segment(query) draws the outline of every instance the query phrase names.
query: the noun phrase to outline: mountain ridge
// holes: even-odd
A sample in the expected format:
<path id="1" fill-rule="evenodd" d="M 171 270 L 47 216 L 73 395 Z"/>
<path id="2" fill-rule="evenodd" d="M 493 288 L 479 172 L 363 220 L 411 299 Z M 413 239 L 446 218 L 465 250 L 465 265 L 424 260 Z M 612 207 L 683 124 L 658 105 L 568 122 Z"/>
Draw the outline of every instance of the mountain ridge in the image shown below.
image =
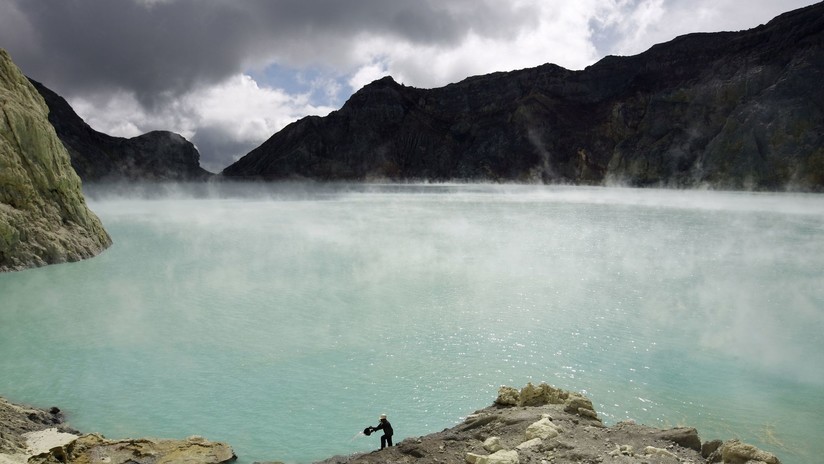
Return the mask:
<path id="1" fill-rule="evenodd" d="M 65 99 L 38 81 L 28 78 L 48 105 L 49 112 L 48 118 L 70 155 L 72 166 L 84 182 L 185 181 L 199 181 L 209 179 L 213 174 L 202 168 L 199 163 L 200 156 L 193 144 L 180 135 L 169 131 L 151 131 L 132 138 L 115 137 L 95 130 L 88 125 L 73 109 Z"/>
<path id="2" fill-rule="evenodd" d="M 387 76 L 361 88 L 338 110 L 324 117 L 308 117 L 292 123 L 225 170 L 223 177 L 273 180 L 303 178 L 322 180 L 467 180 L 586 184 L 590 185 L 617 184 L 636 186 L 705 187 L 732 189 L 823 191 L 824 187 L 824 93 L 818 84 L 824 76 L 824 2 L 782 14 L 766 24 L 741 32 L 689 33 L 630 57 L 608 56 L 582 70 L 568 70 L 554 64 L 471 77 L 433 90 L 407 87 Z"/>

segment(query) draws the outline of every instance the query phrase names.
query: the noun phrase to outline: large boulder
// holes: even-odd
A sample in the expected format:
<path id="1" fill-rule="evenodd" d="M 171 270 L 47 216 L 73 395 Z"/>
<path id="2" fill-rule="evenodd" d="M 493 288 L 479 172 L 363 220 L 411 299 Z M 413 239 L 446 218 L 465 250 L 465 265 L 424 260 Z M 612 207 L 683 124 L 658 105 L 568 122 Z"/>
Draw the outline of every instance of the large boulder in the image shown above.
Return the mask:
<path id="1" fill-rule="evenodd" d="M 702 451 L 702 444 L 700 438 L 696 429 L 689 427 L 678 427 L 659 431 L 656 435 L 662 439 L 674 442 L 680 446 L 698 451 Z"/>
<path id="2" fill-rule="evenodd" d="M 48 110 L 42 98 L 4 50 L 0 51 L 0 272 L 84 259 L 98 254 L 111 244 L 111 240 L 96 215 L 87 208 L 81 189 L 81 181 L 72 168 L 68 154 L 48 120 Z"/>
<path id="3" fill-rule="evenodd" d="M 500 437 L 490 437 L 484 441 L 483 446 L 485 450 L 491 453 L 494 453 L 503 449 L 505 449 L 501 443 Z"/>
<path id="4" fill-rule="evenodd" d="M 564 402 L 565 405 L 564 410 L 569 413 L 578 415 L 594 419 L 597 419 L 597 415 L 590 399 L 578 393 L 571 393 Z"/>
<path id="5" fill-rule="evenodd" d="M 530 382 L 520 390 L 506 386 L 501 386 L 494 404 L 502 407 L 525 406 L 540 406 L 554 404 L 563 404 L 565 412 L 596 420 L 599 420 L 590 399 L 578 393 L 571 392 L 542 383 L 536 386 Z"/>
<path id="6" fill-rule="evenodd" d="M 525 440 L 531 440 L 537 438 L 544 440 L 546 440 L 557 437 L 563 430 L 561 427 L 553 423 L 548 415 L 544 415 L 540 420 L 533 423 L 528 426 L 525 433 Z"/>
<path id="7" fill-rule="evenodd" d="M 773 454 L 762 450 L 752 445 L 744 443 L 736 439 L 734 439 L 723 443 L 719 449 L 721 459 L 723 464 L 781 464 L 780 460 Z"/>
<path id="8" fill-rule="evenodd" d="M 542 383 L 536 386 L 530 382 L 520 390 L 512 387 L 504 386 L 500 387 L 498 393 L 495 403 L 500 406 L 538 406 L 550 404 L 564 404 L 570 397 L 570 392 Z"/>
<path id="9" fill-rule="evenodd" d="M 520 401 L 520 393 L 518 389 L 511 387 L 507 386 L 503 386 L 499 388 L 498 395 L 494 402 L 497 406 L 507 407 L 518 406 Z"/>

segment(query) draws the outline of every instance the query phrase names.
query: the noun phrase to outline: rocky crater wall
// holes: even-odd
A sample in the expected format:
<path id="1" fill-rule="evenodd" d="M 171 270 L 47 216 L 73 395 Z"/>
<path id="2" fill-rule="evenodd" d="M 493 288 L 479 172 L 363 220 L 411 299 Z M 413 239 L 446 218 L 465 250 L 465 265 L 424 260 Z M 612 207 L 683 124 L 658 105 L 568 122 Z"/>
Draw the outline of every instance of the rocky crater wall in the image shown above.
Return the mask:
<path id="1" fill-rule="evenodd" d="M 450 180 L 735 189 L 824 191 L 824 49 L 824 2 L 784 14 L 748 31 L 690 34 L 656 46 L 634 57 L 609 56 L 581 71 L 571 71 L 549 63 L 535 68 L 472 77 L 440 88 L 422 89 L 405 86 L 387 76 L 366 86 L 353 95 L 341 109 L 323 117 L 308 117 L 293 123 L 223 171 L 224 176 L 236 178 L 346 180 Z"/>
<path id="2" fill-rule="evenodd" d="M 81 181 L 71 166 L 69 156 L 48 120 L 48 109 L 40 95 L 13 62 L 6 51 L 0 49 L 0 271 L 9 271 L 89 258 L 101 252 L 111 245 L 111 240 L 98 218 L 87 206 L 81 190 Z"/>
<path id="3" fill-rule="evenodd" d="M 93 129 L 74 111 L 65 99 L 41 83 L 31 79 L 33 85 L 44 99 L 49 109 L 48 118 L 69 154 L 73 168 L 84 182 L 115 182 L 202 181 L 213 177 L 211 173 L 200 167 L 200 155 L 194 145 L 179 134 L 167 131 L 152 131 L 133 138 L 113 137 Z"/>

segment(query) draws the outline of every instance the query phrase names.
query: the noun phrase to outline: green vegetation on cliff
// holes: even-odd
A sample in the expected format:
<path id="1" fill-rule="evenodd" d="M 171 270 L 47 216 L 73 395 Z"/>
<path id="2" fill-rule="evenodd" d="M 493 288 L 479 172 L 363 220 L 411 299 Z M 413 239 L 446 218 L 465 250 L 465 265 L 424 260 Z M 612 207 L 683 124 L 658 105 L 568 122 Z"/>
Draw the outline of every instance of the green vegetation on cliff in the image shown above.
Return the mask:
<path id="1" fill-rule="evenodd" d="M 0 50 L 0 271 L 17 270 L 49 264 L 84 259 L 98 254 L 111 244 L 111 240 L 97 217 L 88 209 L 81 191 L 81 182 L 71 166 L 69 156 L 48 120 L 48 110 L 43 99 L 13 62 L 5 50 Z"/>

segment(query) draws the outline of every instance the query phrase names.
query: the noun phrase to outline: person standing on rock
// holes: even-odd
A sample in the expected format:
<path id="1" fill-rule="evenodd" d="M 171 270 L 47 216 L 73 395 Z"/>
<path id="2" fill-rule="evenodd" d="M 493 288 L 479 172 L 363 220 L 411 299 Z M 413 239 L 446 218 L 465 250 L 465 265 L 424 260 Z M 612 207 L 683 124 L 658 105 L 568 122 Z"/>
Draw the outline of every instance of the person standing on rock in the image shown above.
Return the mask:
<path id="1" fill-rule="evenodd" d="M 369 427 L 369 429 L 372 433 L 378 430 L 383 430 L 384 434 L 381 437 L 381 449 L 383 449 L 387 446 L 392 446 L 393 429 L 390 423 L 387 419 L 385 414 L 381 414 L 378 425 L 374 427 Z"/>

